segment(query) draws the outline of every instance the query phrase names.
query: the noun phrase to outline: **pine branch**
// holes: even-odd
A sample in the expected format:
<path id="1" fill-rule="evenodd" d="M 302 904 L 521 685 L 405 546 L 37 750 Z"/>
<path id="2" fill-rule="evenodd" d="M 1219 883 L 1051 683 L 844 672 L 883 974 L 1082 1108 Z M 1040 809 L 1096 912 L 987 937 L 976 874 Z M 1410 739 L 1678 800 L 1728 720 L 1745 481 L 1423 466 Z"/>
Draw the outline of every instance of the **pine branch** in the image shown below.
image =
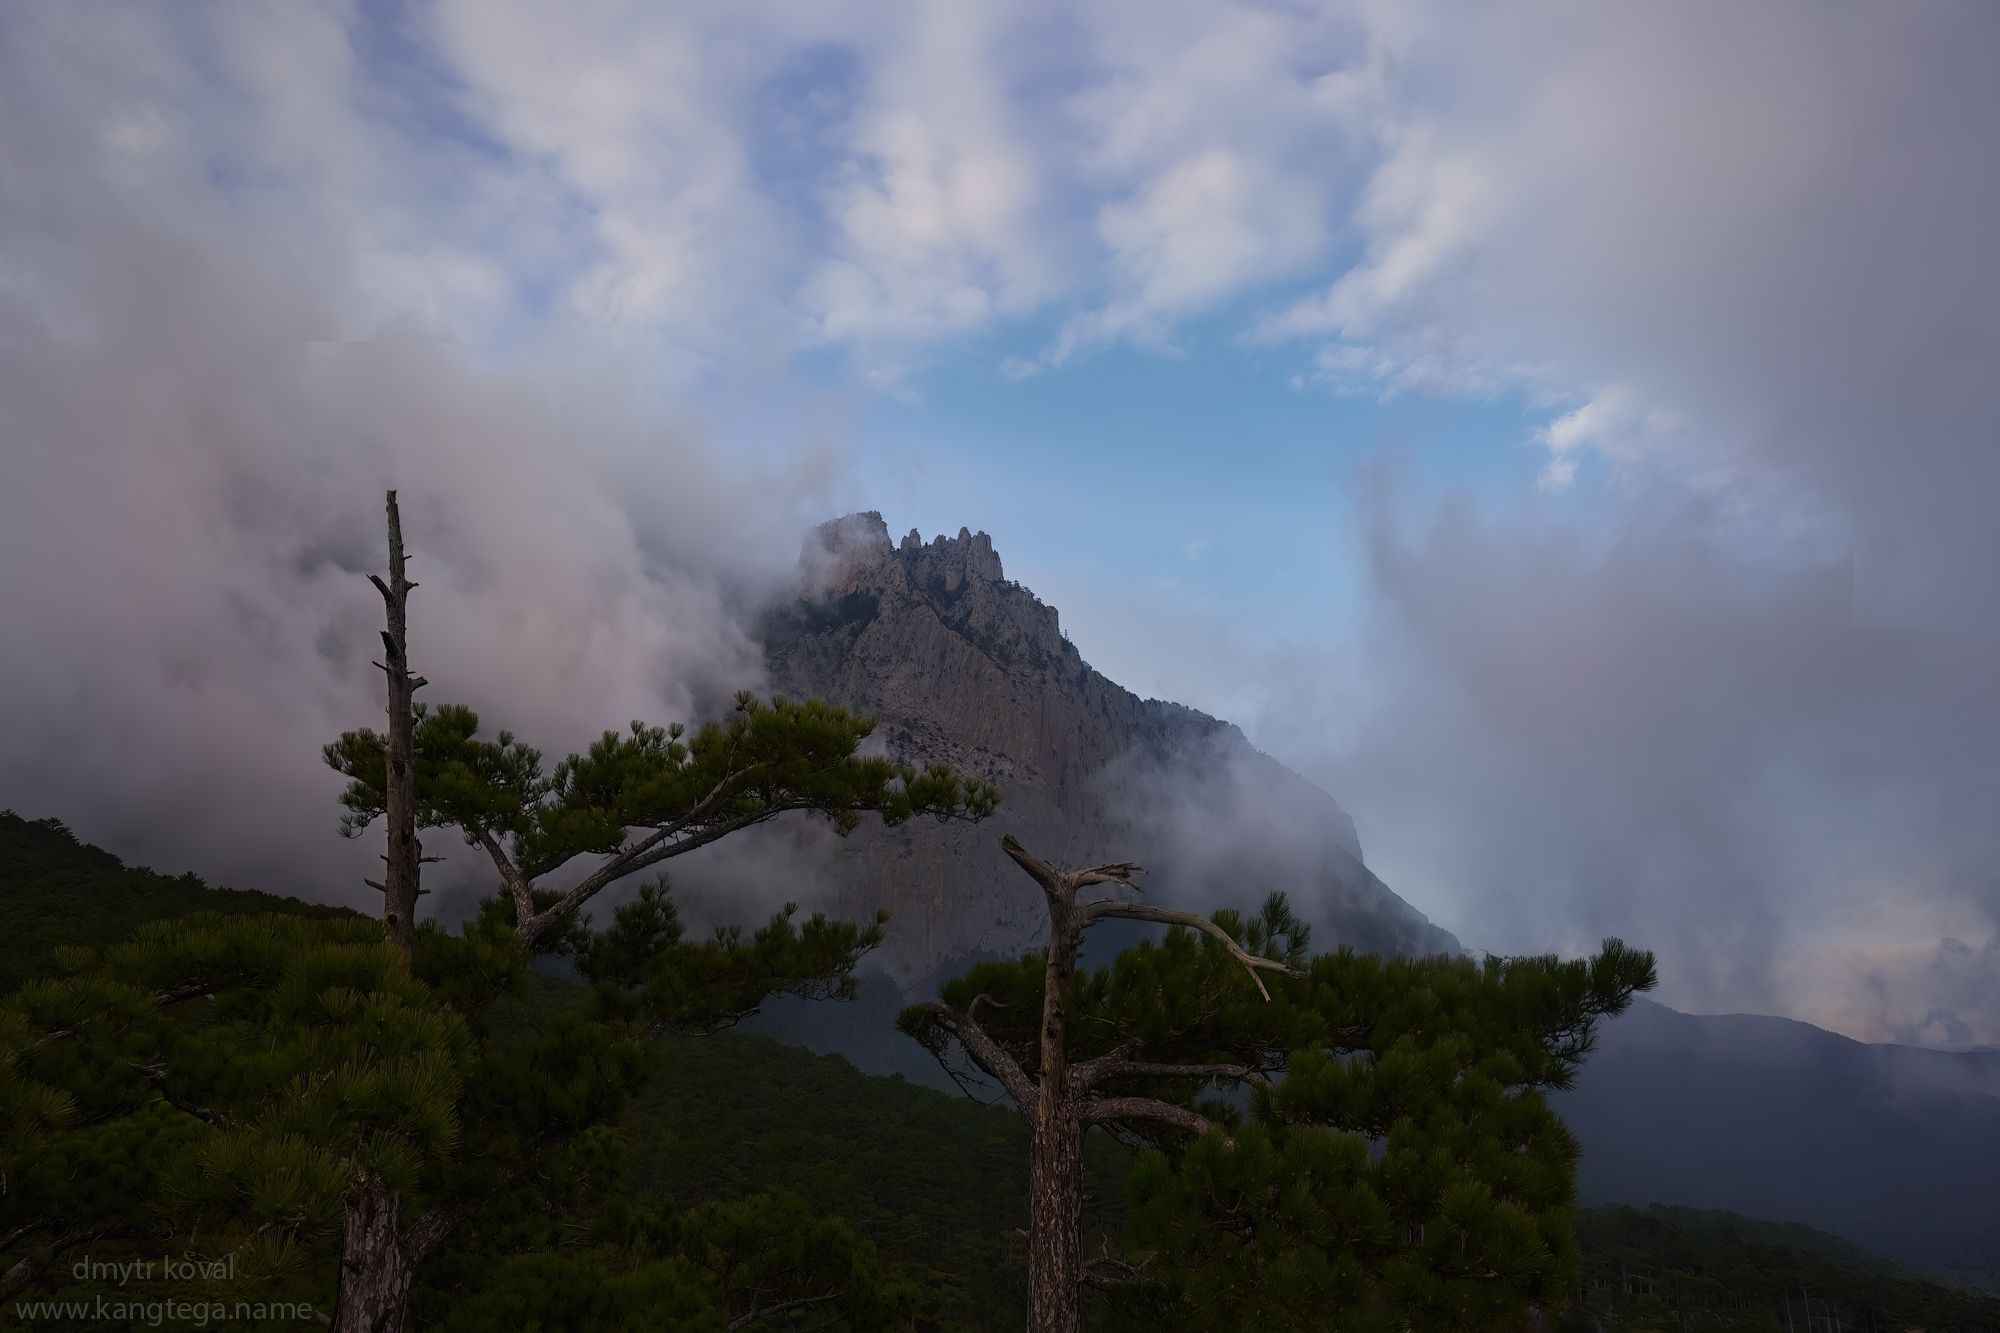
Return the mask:
<path id="1" fill-rule="evenodd" d="M 1073 870 L 1063 870 L 1032 855 L 1011 834 L 1003 836 L 1000 844 L 1004 852 L 1038 883 L 1049 896 L 1072 900 L 1079 889 L 1097 884 L 1108 883 L 1136 891 L 1135 879 L 1144 873 L 1142 868 L 1131 863 L 1109 863 Z"/>
<path id="2" fill-rule="evenodd" d="M 212 1126 L 223 1128 L 241 1128 L 243 1122 L 230 1115 L 191 1103 L 174 1095 L 166 1085 L 167 1073 L 163 1066 L 131 1062 L 128 1066 L 154 1087 L 163 1102 Z"/>
<path id="3" fill-rule="evenodd" d="M 1117 1259 L 1105 1254 L 1085 1261 L 1082 1267 L 1082 1283 L 1103 1290 L 1109 1290 L 1147 1284 L 1154 1280 L 1151 1271 L 1153 1260 L 1151 1256 L 1139 1264 Z"/>
<path id="4" fill-rule="evenodd" d="M 1187 927 L 1203 931 L 1222 942 L 1236 959 L 1249 973 L 1265 1000 L 1271 997 L 1258 971 L 1271 971 L 1295 978 L 1303 977 L 1303 973 L 1280 961 L 1261 957 L 1245 950 L 1228 932 L 1211 920 L 1194 913 L 1139 904 L 1104 901 L 1080 907 L 1086 926 L 1100 919 L 1116 918 Z"/>
<path id="5" fill-rule="evenodd" d="M 484 1206 L 489 1196 L 480 1196 L 433 1208 L 407 1230 L 403 1238 L 403 1244 L 413 1264 L 421 1260 L 457 1227 Z M 510 1169 L 502 1174 L 503 1184 L 515 1174 Z"/>
<path id="6" fill-rule="evenodd" d="M 1173 1103 L 1152 1098 L 1127 1096 L 1123 1097 L 1093 1097 L 1084 1102 L 1082 1119 L 1085 1124 L 1100 1124 L 1137 1120 L 1164 1124 L 1197 1137 L 1219 1128 L 1215 1123 L 1189 1108 Z"/>
<path id="7" fill-rule="evenodd" d="M 1119 1078 L 1194 1079 L 1205 1083 L 1218 1080 L 1248 1082 L 1270 1087 L 1271 1081 L 1265 1070 L 1245 1064 L 1199 1063 L 1161 1063 L 1126 1060 L 1114 1053 L 1072 1066 L 1072 1077 L 1080 1087 L 1088 1088 L 1104 1080 Z"/>
<path id="8" fill-rule="evenodd" d="M 215 988 L 214 982 L 203 981 L 185 984 L 155 993 L 151 998 L 156 1007 L 161 1007 L 187 999 L 211 994 Z M 21 1054 L 31 1055 L 50 1045 L 77 1036 L 77 1029 L 65 1028 L 48 1031 L 26 1046 Z"/>
<path id="9" fill-rule="evenodd" d="M 733 1333 L 765 1318 L 791 1310 L 822 1303 L 839 1298 L 843 1293 L 838 1290 L 814 1296 L 795 1298 L 752 1311 L 734 1320 L 726 1326 L 726 1333 Z"/>
<path id="10" fill-rule="evenodd" d="M 515 909 L 517 929 L 525 930 L 526 926 L 534 917 L 532 894 L 528 880 L 490 830 L 482 827 L 475 832 L 475 841 L 487 851 L 509 893 Z"/>
<path id="11" fill-rule="evenodd" d="M 545 911 L 529 919 L 520 932 L 525 943 L 532 944 L 539 936 L 613 882 L 787 812 L 815 808 L 806 800 L 791 800 L 768 805 L 754 812 L 673 841 L 673 834 L 692 822 L 693 816 L 685 816 L 664 827 L 600 867 Z"/>
<path id="12" fill-rule="evenodd" d="M 966 1014 L 962 1016 L 941 1002 L 933 1001 L 920 1006 L 932 1014 L 942 1027 L 953 1036 L 982 1070 L 999 1081 L 1024 1116 L 1031 1115 L 1037 1100 L 1036 1086 L 1024 1070 L 978 1024 L 973 1016 L 981 1000 L 999 1006 L 983 993 L 972 1001 Z"/>

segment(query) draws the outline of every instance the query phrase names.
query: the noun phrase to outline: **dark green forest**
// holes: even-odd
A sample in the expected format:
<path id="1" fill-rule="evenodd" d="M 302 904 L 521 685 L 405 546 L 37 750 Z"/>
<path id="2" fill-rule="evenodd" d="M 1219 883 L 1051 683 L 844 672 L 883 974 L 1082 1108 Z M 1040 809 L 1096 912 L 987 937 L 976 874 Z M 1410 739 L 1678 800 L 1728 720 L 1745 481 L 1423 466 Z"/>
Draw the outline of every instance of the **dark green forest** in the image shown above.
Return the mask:
<path id="1" fill-rule="evenodd" d="M 631 1257 L 643 1251 L 661 1264 L 702 1262 L 690 1235 L 750 1237 L 749 1244 L 816 1245 L 812 1262 L 856 1265 L 896 1326 L 939 1330 L 1020 1328 L 1025 1301 L 1026 1127 L 1011 1111 L 885 1077 L 760 1036 L 725 1031 L 661 1037 L 651 1071 L 589 1168 L 594 1193 L 557 1223 L 526 1208 L 439 1254 L 411 1296 L 413 1327 L 616 1327 L 619 1309 L 661 1309 L 639 1286 L 660 1279 Z M 1576 1306 L 1562 1316 L 1563 1327 L 1622 1329 L 2000 1329 L 2000 1299 L 1965 1294 L 1908 1276 L 1833 1238 L 1802 1227 L 1685 1209 L 1584 1209 L 1575 1220 L 1581 1255 Z M 333 920 L 337 910 L 155 873 L 79 842 L 59 823 L 0 813 L 0 928 L 12 944 L 0 994 L 58 965 L 61 949 L 115 945 L 141 924 L 196 911 Z M 1139 1153 L 1099 1132 L 1087 1141 L 1085 1249 L 1111 1245 L 1130 1222 L 1124 1178 Z M 586 999 L 582 981 L 544 969 L 531 974 L 505 1004 L 519 1042 L 559 1024 Z M 593 1293 L 568 1312 L 534 1314 L 539 1294 L 508 1303 L 513 1289 L 538 1292 L 567 1283 Z M 1116 1318 L 1115 1295 L 1090 1294 L 1085 1313 Z M 758 1327 L 819 1327 L 774 1317 Z"/>

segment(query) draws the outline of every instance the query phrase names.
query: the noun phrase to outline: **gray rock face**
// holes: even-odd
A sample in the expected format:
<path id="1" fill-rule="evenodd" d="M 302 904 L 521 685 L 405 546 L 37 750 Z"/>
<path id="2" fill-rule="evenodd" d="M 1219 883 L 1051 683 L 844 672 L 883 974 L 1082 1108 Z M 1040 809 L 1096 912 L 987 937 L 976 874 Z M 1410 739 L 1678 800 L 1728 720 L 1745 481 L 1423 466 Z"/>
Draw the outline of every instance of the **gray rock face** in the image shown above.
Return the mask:
<path id="1" fill-rule="evenodd" d="M 1316 943 L 1392 952 L 1456 950 L 1457 942 L 1388 890 L 1364 865 L 1352 821 L 1330 796 L 1249 745 L 1238 728 L 1177 704 L 1139 698 L 1093 670 L 1060 632 L 1057 611 L 1005 577 L 999 555 L 983 531 L 924 542 L 915 530 L 895 545 L 880 514 L 863 512 L 824 524 L 809 535 L 801 556 L 803 594 L 766 615 L 763 632 L 774 691 L 825 698 L 879 718 L 874 742 L 896 757 L 921 763 L 941 760 L 997 783 L 1003 799 L 996 817 L 978 826 L 864 827 L 837 847 L 826 877 L 842 913 L 891 909 L 890 939 L 878 959 L 906 990 L 925 990 L 968 955 L 1016 955 L 1040 943 L 1041 907 L 1030 884 L 996 848 L 999 835 L 1010 831 L 1039 856 L 1071 864 L 1128 859 L 1149 867 L 1148 900 L 1206 910 L 1225 905 L 1253 906 L 1272 888 L 1284 888 L 1317 928 Z"/>

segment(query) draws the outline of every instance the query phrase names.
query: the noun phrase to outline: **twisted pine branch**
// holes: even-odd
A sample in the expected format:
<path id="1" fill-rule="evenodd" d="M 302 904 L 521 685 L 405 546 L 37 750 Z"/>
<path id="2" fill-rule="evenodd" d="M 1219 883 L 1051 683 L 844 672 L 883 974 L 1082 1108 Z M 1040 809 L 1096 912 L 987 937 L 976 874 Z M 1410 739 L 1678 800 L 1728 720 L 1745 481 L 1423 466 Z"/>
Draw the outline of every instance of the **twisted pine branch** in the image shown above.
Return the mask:
<path id="1" fill-rule="evenodd" d="M 1140 904 L 1105 901 L 1081 907 L 1086 925 L 1100 919 L 1116 918 L 1187 927 L 1203 931 L 1221 942 L 1246 970 L 1266 1001 L 1271 998 L 1259 973 L 1265 970 L 1297 979 L 1304 974 L 1282 961 L 1262 957 L 1247 951 L 1228 932 L 1211 920 L 1194 913 Z"/>

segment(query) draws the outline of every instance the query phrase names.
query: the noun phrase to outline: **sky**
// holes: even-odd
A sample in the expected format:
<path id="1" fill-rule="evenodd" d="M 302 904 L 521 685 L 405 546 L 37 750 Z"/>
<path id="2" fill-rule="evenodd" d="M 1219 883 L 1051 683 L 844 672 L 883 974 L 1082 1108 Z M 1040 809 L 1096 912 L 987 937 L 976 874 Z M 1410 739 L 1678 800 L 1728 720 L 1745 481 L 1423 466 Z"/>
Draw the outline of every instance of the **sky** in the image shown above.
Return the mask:
<path id="1" fill-rule="evenodd" d="M 1658 951 L 1669 1004 L 1790 1014 L 1869 1040 L 2000 1043 L 2000 399 L 2000 10 L 1982 0 L 1469 6 L 1399 3 L 638 4 L 298 2 L 279 6 L 13 5 L 0 10 L 0 802 L 168 868 L 333 897 L 354 892 L 361 850 L 336 841 L 319 743 L 369 715 L 381 490 L 400 487 L 415 550 L 419 668 L 554 751 L 632 716 L 669 717 L 760 670 L 741 610 L 786 578 L 807 525 L 851 509 L 880 509 L 894 531 L 981 529 L 1112 679 L 1222 715 L 1342 800 L 1382 878 L 1473 947 L 1581 951 L 1611 933 Z"/>

